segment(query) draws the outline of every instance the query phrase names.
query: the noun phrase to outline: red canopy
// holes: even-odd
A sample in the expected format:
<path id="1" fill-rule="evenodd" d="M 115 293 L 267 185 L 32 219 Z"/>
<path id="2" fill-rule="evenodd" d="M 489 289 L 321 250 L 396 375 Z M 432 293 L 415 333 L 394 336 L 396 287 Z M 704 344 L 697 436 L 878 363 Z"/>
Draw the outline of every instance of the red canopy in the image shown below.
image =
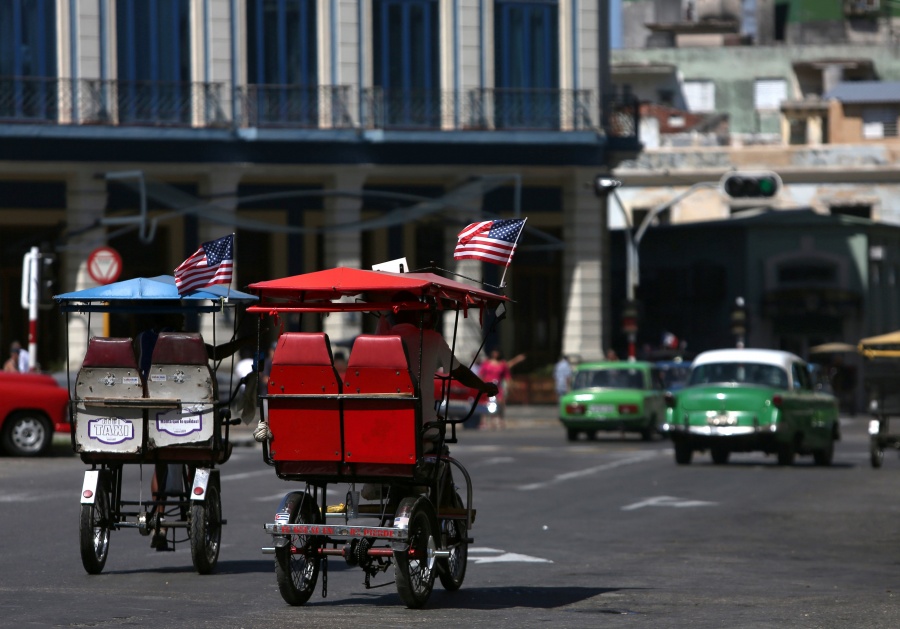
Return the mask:
<path id="1" fill-rule="evenodd" d="M 504 301 L 509 301 L 507 297 L 484 290 L 431 273 L 396 273 L 339 267 L 273 280 L 259 282 L 249 285 L 248 290 L 261 298 L 258 304 L 247 309 L 251 312 L 317 312 L 386 310 L 399 305 L 390 301 L 392 294 L 401 291 L 408 291 L 418 296 L 435 297 L 440 308 L 459 309 L 494 307 Z M 425 304 L 405 302 L 398 307 L 403 309 L 425 308 Z M 344 297 L 359 297 L 364 295 L 363 301 L 335 302 Z"/>

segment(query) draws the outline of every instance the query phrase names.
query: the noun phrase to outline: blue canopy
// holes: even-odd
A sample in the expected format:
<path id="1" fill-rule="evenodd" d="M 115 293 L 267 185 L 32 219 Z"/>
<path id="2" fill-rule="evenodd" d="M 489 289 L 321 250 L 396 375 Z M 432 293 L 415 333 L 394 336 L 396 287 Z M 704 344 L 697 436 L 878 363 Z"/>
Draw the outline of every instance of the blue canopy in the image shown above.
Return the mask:
<path id="1" fill-rule="evenodd" d="M 183 295 L 178 294 L 174 276 L 162 275 L 151 278 L 137 278 L 53 296 L 63 312 L 215 312 L 229 306 L 234 307 L 256 301 L 256 296 L 231 289 L 223 285 L 214 285 L 195 290 Z"/>

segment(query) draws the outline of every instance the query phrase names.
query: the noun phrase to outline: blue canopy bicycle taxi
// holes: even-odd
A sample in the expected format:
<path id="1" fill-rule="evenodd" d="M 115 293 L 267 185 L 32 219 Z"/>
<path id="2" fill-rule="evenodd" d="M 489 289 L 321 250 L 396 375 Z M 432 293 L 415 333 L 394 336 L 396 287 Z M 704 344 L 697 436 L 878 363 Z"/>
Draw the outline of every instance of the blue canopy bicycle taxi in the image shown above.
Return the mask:
<path id="1" fill-rule="evenodd" d="M 218 466 L 226 462 L 231 454 L 230 426 L 242 420 L 230 418 L 229 400 L 220 400 L 217 373 L 219 358 L 199 333 L 159 331 L 145 373 L 133 337 L 90 336 L 83 355 L 67 356 L 70 375 L 73 359 L 78 369 L 74 384 L 69 381 L 72 448 L 90 468 L 85 473 L 81 492 L 80 545 L 82 563 L 88 574 L 100 574 L 106 565 L 112 531 L 130 528 L 161 542 L 157 550 L 189 541 L 194 568 L 203 575 L 212 571 L 217 563 L 223 524 Z M 91 331 L 91 315 L 110 313 L 145 316 L 149 322 L 199 313 L 225 314 L 237 330 L 238 318 L 233 311 L 257 300 L 254 296 L 216 285 L 179 295 L 172 276 L 135 279 L 55 296 L 69 323 L 73 317 L 82 317 L 86 330 Z M 157 490 L 150 492 L 141 487 L 136 500 L 123 492 L 124 467 L 148 465 L 157 472 Z"/>

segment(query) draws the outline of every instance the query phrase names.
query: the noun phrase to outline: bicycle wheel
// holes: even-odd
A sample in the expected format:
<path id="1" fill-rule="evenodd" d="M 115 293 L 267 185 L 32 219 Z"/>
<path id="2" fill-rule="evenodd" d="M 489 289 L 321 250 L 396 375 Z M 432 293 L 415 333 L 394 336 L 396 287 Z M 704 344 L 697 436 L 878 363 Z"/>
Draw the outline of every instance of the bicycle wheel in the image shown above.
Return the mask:
<path id="1" fill-rule="evenodd" d="M 443 547 L 450 549 L 450 557 L 438 560 L 439 570 L 438 576 L 443 587 L 449 591 L 456 591 L 461 587 L 466 573 L 468 550 L 468 529 L 466 520 L 452 519 L 442 520 L 441 527 L 441 532 Z M 458 493 L 454 493 L 454 507 L 463 508 L 463 503 Z"/>
<path id="2" fill-rule="evenodd" d="M 275 561 L 276 578 L 281 595 L 288 604 L 295 606 L 303 605 L 309 600 L 315 588 L 320 567 L 321 559 L 318 554 L 318 543 L 315 536 L 303 535 L 291 535 L 289 544 L 276 548 Z M 289 524 L 314 524 L 323 523 L 319 508 L 310 494 L 304 494 L 302 498 L 296 502 L 292 508 L 289 519 Z"/>
<path id="3" fill-rule="evenodd" d="M 100 574 L 104 567 L 108 556 L 111 527 L 111 518 L 109 493 L 101 479 L 97 486 L 93 504 L 85 504 L 81 505 L 80 524 L 80 547 L 82 563 L 88 574 Z"/>
<path id="4" fill-rule="evenodd" d="M 218 485 L 210 482 L 207 488 L 205 501 L 192 502 L 190 509 L 190 539 L 192 559 L 195 568 L 199 574 L 210 574 L 214 568 L 217 562 L 220 547 L 222 527 L 221 502 Z"/>
<path id="5" fill-rule="evenodd" d="M 409 497 L 401 501 L 395 518 L 408 518 L 408 550 L 395 550 L 393 554 L 395 565 L 395 579 L 399 596 L 409 608 L 420 608 L 426 603 L 432 592 L 435 576 L 434 564 L 436 520 L 434 510 L 430 502 L 424 498 Z"/>

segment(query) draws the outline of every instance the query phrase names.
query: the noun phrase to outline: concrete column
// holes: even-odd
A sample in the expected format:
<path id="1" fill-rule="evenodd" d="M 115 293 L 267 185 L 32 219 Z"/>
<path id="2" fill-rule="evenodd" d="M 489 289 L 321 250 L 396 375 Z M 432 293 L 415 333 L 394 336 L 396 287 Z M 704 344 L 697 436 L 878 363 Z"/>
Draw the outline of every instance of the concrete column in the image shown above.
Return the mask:
<path id="1" fill-rule="evenodd" d="M 336 174 L 329 182 L 330 189 L 343 191 L 360 193 L 353 196 L 339 196 L 325 197 L 324 206 L 325 212 L 324 219 L 326 227 L 358 222 L 361 217 L 362 199 L 361 195 L 366 178 L 366 173 L 361 171 L 344 171 Z M 361 268 L 361 231 L 326 231 L 324 239 L 324 256 L 326 268 L 338 267 Z M 332 341 L 346 340 L 354 337 L 362 332 L 362 315 L 358 313 L 348 313 L 343 315 L 333 314 L 324 319 L 323 329 Z"/>
<path id="2" fill-rule="evenodd" d="M 562 352 L 568 355 L 578 355 L 583 361 L 600 359 L 604 354 L 604 346 L 609 343 L 610 334 L 607 322 L 609 298 L 609 282 L 607 266 L 604 261 L 608 255 L 608 229 L 606 204 L 594 195 L 592 182 L 597 172 L 577 169 L 564 186 L 563 211 L 563 239 L 566 244 L 563 266 L 563 309 L 564 323 Z"/>
<path id="3" fill-rule="evenodd" d="M 476 260 L 454 260 L 453 255 L 457 240 L 458 233 L 464 228 L 465 224 L 455 224 L 445 229 L 445 258 L 448 262 L 447 267 L 460 276 L 450 278 L 482 289 L 483 271 L 483 263 Z M 471 310 L 465 319 L 461 311 L 454 354 L 469 367 L 481 345 L 484 334 L 478 310 Z M 442 333 L 449 346 L 453 340 L 455 314 L 448 314 L 444 319 Z M 475 197 L 464 203 L 468 207 L 479 211 L 482 209 L 483 197 Z M 468 212 L 461 215 L 468 217 L 466 224 L 484 220 L 477 212 Z M 484 358 L 483 354 L 477 358 Z"/>
<path id="4" fill-rule="evenodd" d="M 60 293 L 86 289 L 97 285 L 90 277 L 87 271 L 87 259 L 93 249 L 106 244 L 105 231 L 100 226 L 88 229 L 103 217 L 107 201 L 106 181 L 95 178 L 92 170 L 84 170 L 72 175 L 67 182 L 67 205 L 66 218 L 70 234 L 65 250 L 60 251 L 58 262 L 62 271 Z M 105 316 L 100 314 L 89 315 L 73 313 L 68 316 L 69 357 L 72 369 L 78 370 L 87 347 L 87 342 L 91 335 L 103 335 L 105 331 Z"/>

